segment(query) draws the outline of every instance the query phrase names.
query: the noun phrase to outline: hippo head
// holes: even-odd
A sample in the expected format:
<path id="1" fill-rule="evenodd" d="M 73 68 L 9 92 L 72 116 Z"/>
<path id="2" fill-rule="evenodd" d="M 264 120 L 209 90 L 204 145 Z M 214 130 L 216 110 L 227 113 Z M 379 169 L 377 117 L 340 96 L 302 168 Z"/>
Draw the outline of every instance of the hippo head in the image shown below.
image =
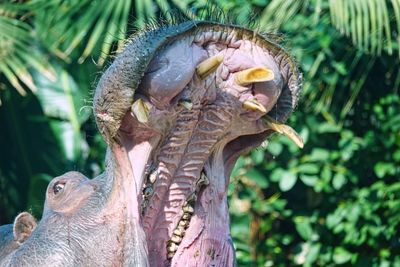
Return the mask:
<path id="1" fill-rule="evenodd" d="M 301 79 L 295 63 L 281 47 L 256 32 L 241 27 L 208 22 L 192 21 L 175 25 L 163 27 L 140 34 L 131 39 L 102 76 L 97 86 L 94 98 L 94 111 L 98 127 L 108 145 L 118 167 L 123 181 L 132 181 L 123 189 L 135 217 L 139 222 L 139 227 L 145 231 L 150 266 L 179 266 L 179 262 L 193 262 L 200 266 L 232 266 L 235 262 L 229 231 L 229 219 L 227 199 L 227 188 L 232 167 L 239 155 L 257 146 L 274 132 L 285 134 L 301 147 L 301 138 L 288 126 L 283 124 L 297 104 Z"/>
<path id="2" fill-rule="evenodd" d="M 94 111 L 98 127 L 108 145 L 105 173 L 91 180 L 77 172 L 69 172 L 52 180 L 47 189 L 43 216 L 36 228 L 15 222 L 13 235 L 9 233 L 6 241 L 0 239 L 0 245 L 7 248 L 8 266 L 183 266 L 233 266 L 235 257 L 229 232 L 229 220 L 227 192 L 231 170 L 237 158 L 243 153 L 257 146 L 273 132 L 284 134 L 302 147 L 301 138 L 288 126 L 283 124 L 297 104 L 301 79 L 294 62 L 282 48 L 261 35 L 246 28 L 209 22 L 191 21 L 158 28 L 140 34 L 131 39 L 102 76 L 97 86 L 94 98 Z M 25 231 L 26 227 L 34 231 Z"/>

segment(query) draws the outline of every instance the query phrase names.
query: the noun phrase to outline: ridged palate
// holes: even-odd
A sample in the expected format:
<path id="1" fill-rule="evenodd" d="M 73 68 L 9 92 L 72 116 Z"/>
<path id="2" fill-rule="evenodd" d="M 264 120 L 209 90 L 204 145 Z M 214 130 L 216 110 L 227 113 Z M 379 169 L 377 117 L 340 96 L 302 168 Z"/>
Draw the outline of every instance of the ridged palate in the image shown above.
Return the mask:
<path id="1" fill-rule="evenodd" d="M 173 175 L 183 155 L 187 145 L 187 143 L 191 136 L 197 122 L 200 111 L 196 107 L 191 110 L 183 110 L 178 116 L 176 125 L 172 131 L 171 135 L 167 140 L 163 147 L 161 148 L 159 158 L 158 156 L 159 165 L 157 168 L 158 174 L 159 172 L 158 178 L 154 186 L 154 194 L 150 201 L 148 209 L 143 219 L 144 230 L 148 232 L 151 230 L 156 222 L 157 214 L 161 209 L 162 207 L 163 200 L 171 183 Z M 173 140 L 174 146 L 180 148 L 172 153 L 169 150 L 171 145 L 169 140 Z M 179 143 L 175 141 L 179 139 Z"/>
<path id="2" fill-rule="evenodd" d="M 151 229 L 152 236 L 158 236 L 157 240 L 149 241 L 149 251 L 158 251 L 166 248 L 163 246 L 170 238 L 175 228 L 180 220 L 190 220 L 190 216 L 182 210 L 182 206 L 187 202 L 188 196 L 196 191 L 196 185 L 205 162 L 209 157 L 213 147 L 220 139 L 230 124 L 235 113 L 234 107 L 228 99 L 223 102 L 207 106 L 202 111 L 199 119 L 200 123 L 197 124 L 186 147 L 183 159 L 180 154 L 175 159 L 181 158 L 178 169 L 173 168 L 168 170 L 168 177 L 171 177 L 168 190 L 164 191 L 162 195 L 158 194 L 150 200 L 150 205 L 153 209 L 156 204 L 163 209 L 162 217 L 157 216 L 158 212 L 149 214 L 154 216 L 151 220 L 147 219 L 144 223 L 152 221 L 154 226 Z M 167 143 L 165 148 L 172 146 Z M 145 224 L 145 228 L 151 225 Z M 162 184 L 166 187 L 168 183 Z M 174 132 L 172 136 L 177 136 Z M 169 251 L 173 248 L 168 247 Z"/>

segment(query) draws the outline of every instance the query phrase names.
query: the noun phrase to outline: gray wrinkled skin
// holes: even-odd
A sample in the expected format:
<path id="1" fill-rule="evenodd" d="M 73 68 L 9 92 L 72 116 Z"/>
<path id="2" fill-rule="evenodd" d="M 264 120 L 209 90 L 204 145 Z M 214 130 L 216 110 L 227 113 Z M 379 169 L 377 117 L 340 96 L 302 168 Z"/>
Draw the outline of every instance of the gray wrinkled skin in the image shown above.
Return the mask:
<path id="1" fill-rule="evenodd" d="M 18 215 L 15 219 L 13 224 L 4 225 L 0 227 L 0 266 L 6 265 L 8 263 L 15 252 L 31 235 L 37 225 L 36 219 L 28 212 L 23 212 Z"/>
<path id="2" fill-rule="evenodd" d="M 25 241 L 8 250 L 8 261 L 0 262 L 3 266 L 235 266 L 235 255 L 229 231 L 229 215 L 226 195 L 232 168 L 238 157 L 258 145 L 274 131 L 261 120 L 265 113 L 244 108 L 243 101 L 255 99 L 263 105 L 269 115 L 278 121 L 284 122 L 296 106 L 300 91 L 301 77 L 293 60 L 281 47 L 253 31 L 237 26 L 197 21 L 189 21 L 177 25 L 167 26 L 138 35 L 129 41 L 123 51 L 101 77 L 94 96 L 94 113 L 99 130 L 108 145 L 106 162 L 107 168 L 103 174 L 91 180 L 76 172 L 69 172 L 52 180 L 47 189 L 43 216 L 37 227 Z M 274 79 L 266 82 L 242 85 L 235 80 L 236 73 L 254 67 L 267 67 L 274 73 Z M 214 72 L 203 80 L 195 71 L 198 64 L 215 55 L 224 55 L 223 61 Z M 145 120 L 140 119 L 130 106 L 139 99 L 146 104 Z"/>
<path id="3" fill-rule="evenodd" d="M 120 175 L 118 167 L 114 165 L 108 165 L 108 168 L 113 170 L 111 177 L 107 177 L 108 172 L 92 180 L 88 179 L 78 172 L 69 172 L 52 180 L 49 185 L 46 194 L 46 200 L 42 219 L 29 238 L 15 249 L 8 258 L 1 262 L 1 266 L 147 266 L 145 243 L 140 238 L 144 236 L 137 225 L 137 219 L 128 215 L 126 201 L 122 195 L 116 192 L 123 191 L 114 184 Z M 55 186 L 60 183 L 64 186 L 61 190 Z M 5 253 L 7 249 L 2 246 L 1 253 Z"/>

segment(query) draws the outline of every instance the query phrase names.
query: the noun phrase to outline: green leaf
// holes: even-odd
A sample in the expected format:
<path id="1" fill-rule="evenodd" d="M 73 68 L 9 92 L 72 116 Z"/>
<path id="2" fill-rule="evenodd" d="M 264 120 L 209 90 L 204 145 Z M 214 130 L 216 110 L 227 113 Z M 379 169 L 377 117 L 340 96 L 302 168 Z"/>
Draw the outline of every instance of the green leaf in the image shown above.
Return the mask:
<path id="1" fill-rule="evenodd" d="M 321 123 L 318 127 L 318 133 L 336 133 L 340 132 L 341 129 L 340 126 L 329 123 Z"/>
<path id="2" fill-rule="evenodd" d="M 272 155 L 276 156 L 280 155 L 283 149 L 283 145 L 281 143 L 275 142 L 270 142 L 267 147 L 267 149 Z"/>
<path id="3" fill-rule="evenodd" d="M 351 260 L 352 254 L 346 250 L 342 247 L 337 247 L 334 249 L 333 260 L 336 264 L 343 264 Z"/>
<path id="4" fill-rule="evenodd" d="M 324 161 L 328 160 L 329 156 L 329 151 L 325 149 L 319 148 L 313 148 L 313 150 L 312 150 L 308 160 L 311 161 Z"/>
<path id="5" fill-rule="evenodd" d="M 308 163 L 306 163 L 299 166 L 298 166 L 297 170 L 299 173 L 310 174 L 318 174 L 320 170 L 320 167 L 316 164 Z"/>
<path id="6" fill-rule="evenodd" d="M 313 175 L 309 175 L 301 174 L 300 177 L 301 181 L 306 185 L 312 187 L 316 184 L 318 180 L 318 176 Z"/>
<path id="7" fill-rule="evenodd" d="M 254 168 L 253 168 L 249 170 L 245 173 L 245 176 L 254 181 L 259 187 L 263 189 L 268 187 L 268 181 L 264 175 L 261 172 Z"/>
<path id="8" fill-rule="evenodd" d="M 240 173 L 242 169 L 244 166 L 245 162 L 243 157 L 239 157 L 239 158 L 236 162 L 231 174 L 232 177 L 238 177 L 236 176 L 240 175 Z"/>
<path id="9" fill-rule="evenodd" d="M 347 181 L 345 175 L 341 173 L 338 173 L 334 175 L 333 181 L 332 184 L 333 182 L 333 187 L 337 190 L 341 189 L 343 186 L 344 185 L 345 185 Z"/>
<path id="10" fill-rule="evenodd" d="M 396 171 L 396 168 L 394 164 L 389 162 L 378 162 L 374 167 L 374 171 L 376 175 L 380 178 L 382 178 L 387 175 L 395 175 Z"/>
<path id="11" fill-rule="evenodd" d="M 288 171 L 285 171 L 282 176 L 279 182 L 279 186 L 282 191 L 288 191 L 293 188 L 297 180 L 297 175 L 294 174 Z"/>
<path id="12" fill-rule="evenodd" d="M 69 74 L 58 66 L 53 66 L 59 76 L 56 84 L 50 81 L 39 73 L 35 73 L 34 78 L 35 82 L 38 86 L 38 90 L 37 95 L 46 115 L 52 118 L 51 127 L 58 137 L 61 144 L 63 144 L 64 153 L 69 160 L 76 160 L 81 157 L 86 157 L 88 152 L 87 144 L 83 140 L 81 136 L 81 126 L 89 117 L 92 110 L 83 108 L 85 104 L 82 90 L 79 89 L 76 83 Z"/>
<path id="13" fill-rule="evenodd" d="M 319 243 L 312 243 L 310 247 L 309 251 L 306 257 L 306 261 L 305 263 L 306 265 L 310 265 L 315 262 L 318 258 L 320 253 L 321 248 L 321 244 Z"/>
<path id="14" fill-rule="evenodd" d="M 305 240 L 310 240 L 313 233 L 313 232 L 309 219 L 305 217 L 298 217 L 294 218 L 296 229 L 300 236 Z"/>
<path id="15" fill-rule="evenodd" d="M 283 176 L 286 171 L 284 169 L 280 168 L 277 168 L 273 170 L 270 177 L 271 181 L 275 182 L 279 182 Z"/>
<path id="16" fill-rule="evenodd" d="M 262 163 L 264 159 L 264 154 L 265 154 L 264 150 L 260 149 L 255 149 L 255 150 L 251 152 L 251 157 L 253 160 L 254 164 L 256 164 L 257 165 Z"/>

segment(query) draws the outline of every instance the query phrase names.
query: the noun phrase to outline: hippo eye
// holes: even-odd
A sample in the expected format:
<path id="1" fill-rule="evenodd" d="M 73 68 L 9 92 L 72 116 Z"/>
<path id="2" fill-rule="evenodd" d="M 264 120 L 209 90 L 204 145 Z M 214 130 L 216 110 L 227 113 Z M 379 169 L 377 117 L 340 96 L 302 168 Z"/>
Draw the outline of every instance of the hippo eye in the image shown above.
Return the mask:
<path id="1" fill-rule="evenodd" d="M 63 183 L 58 182 L 54 184 L 53 188 L 54 194 L 57 194 L 64 188 L 65 184 Z"/>

